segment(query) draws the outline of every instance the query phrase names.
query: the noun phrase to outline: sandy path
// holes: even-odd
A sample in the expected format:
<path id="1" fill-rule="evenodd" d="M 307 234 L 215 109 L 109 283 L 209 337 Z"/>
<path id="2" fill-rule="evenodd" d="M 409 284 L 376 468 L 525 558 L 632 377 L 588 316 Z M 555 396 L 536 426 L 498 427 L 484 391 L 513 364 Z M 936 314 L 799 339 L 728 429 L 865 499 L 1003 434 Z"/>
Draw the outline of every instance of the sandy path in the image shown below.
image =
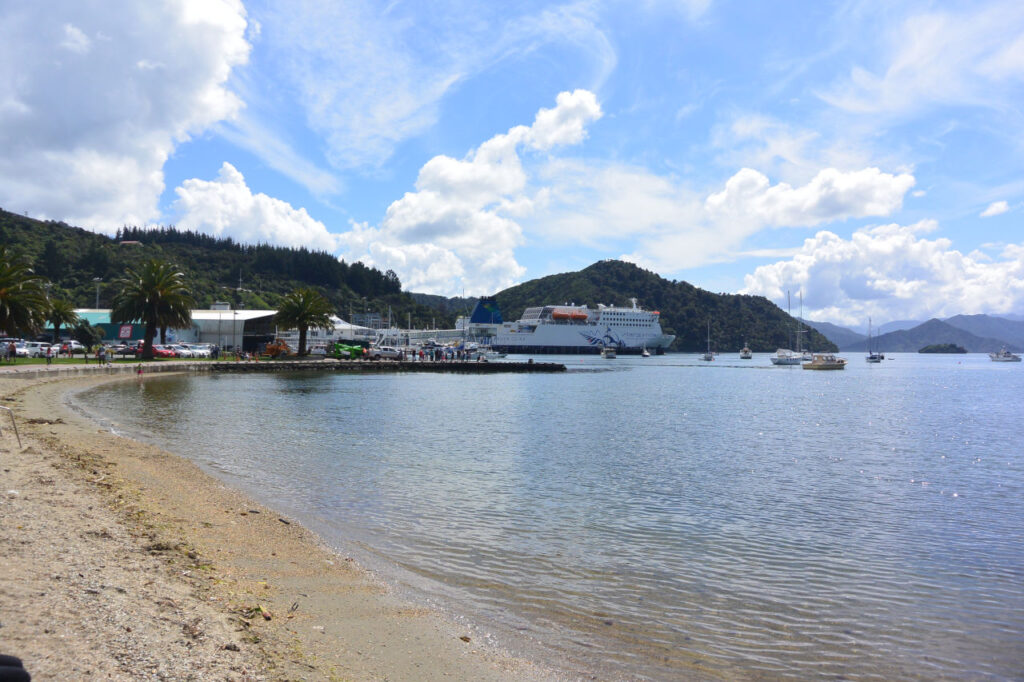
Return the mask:
<path id="1" fill-rule="evenodd" d="M 115 436 L 61 405 L 65 391 L 109 378 L 83 377 L 60 380 L 0 377 L 0 405 L 14 408 L 25 447 L 19 449 L 5 412 L 0 415 L 0 547 L 0 652 L 22 657 L 34 680 L 102 679 L 119 680 L 554 680 L 552 673 L 482 645 L 474 633 L 400 601 L 353 563 L 323 547 L 313 534 L 209 477 L 188 461 L 160 449 Z"/>

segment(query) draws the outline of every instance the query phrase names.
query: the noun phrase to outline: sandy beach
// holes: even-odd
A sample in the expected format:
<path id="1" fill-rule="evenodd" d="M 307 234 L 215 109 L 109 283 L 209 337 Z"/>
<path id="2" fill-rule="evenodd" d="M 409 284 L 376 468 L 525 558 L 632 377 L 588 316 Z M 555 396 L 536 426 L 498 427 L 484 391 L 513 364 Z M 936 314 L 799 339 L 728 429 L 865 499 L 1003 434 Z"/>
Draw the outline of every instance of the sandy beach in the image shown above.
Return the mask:
<path id="1" fill-rule="evenodd" d="M 485 645 L 477 630 L 402 601 L 349 558 L 332 552 L 310 531 L 213 479 L 187 460 L 152 446 L 117 436 L 63 405 L 66 392 L 102 381 L 137 381 L 132 374 L 33 376 L 0 373 L 0 405 L 13 409 L 23 444 L 19 446 L 6 411 L 0 411 L 0 577 L 0 652 L 20 657 L 34 680 L 556 680 L 554 673 Z"/>

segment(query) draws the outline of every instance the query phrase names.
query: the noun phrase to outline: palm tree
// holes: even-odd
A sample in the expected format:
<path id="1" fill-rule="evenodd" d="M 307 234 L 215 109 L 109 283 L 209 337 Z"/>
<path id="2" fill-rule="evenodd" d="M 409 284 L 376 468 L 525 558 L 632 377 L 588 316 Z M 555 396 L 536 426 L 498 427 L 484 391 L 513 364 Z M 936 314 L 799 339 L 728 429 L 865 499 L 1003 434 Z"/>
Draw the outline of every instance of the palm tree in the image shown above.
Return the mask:
<path id="1" fill-rule="evenodd" d="M 19 331 L 36 332 L 44 324 L 48 305 L 44 285 L 44 278 L 34 273 L 27 260 L 11 253 L 6 246 L 0 246 L 0 330 L 12 336 Z"/>
<path id="2" fill-rule="evenodd" d="M 53 337 L 54 344 L 60 341 L 60 331 L 61 327 L 69 328 L 75 325 L 79 321 L 79 317 L 74 311 L 72 304 L 68 301 L 64 299 L 51 299 L 47 313 L 47 319 L 53 327 L 54 332 Z"/>
<path id="3" fill-rule="evenodd" d="M 306 344 L 307 332 L 309 328 L 329 329 L 333 325 L 330 318 L 334 311 L 330 303 L 323 295 L 311 288 L 299 288 L 286 295 L 282 300 L 275 317 L 275 322 L 278 327 L 288 329 L 297 328 L 299 332 L 299 341 L 298 356 L 306 356 Z"/>
<path id="4" fill-rule="evenodd" d="M 145 325 L 142 359 L 153 359 L 153 339 L 159 327 L 183 328 L 191 325 L 191 308 L 196 304 L 184 280 L 184 274 L 172 264 L 152 258 L 137 270 L 129 269 L 125 277 L 117 281 L 118 291 L 114 298 L 110 317 L 113 323 L 126 323 L 141 322 Z"/>

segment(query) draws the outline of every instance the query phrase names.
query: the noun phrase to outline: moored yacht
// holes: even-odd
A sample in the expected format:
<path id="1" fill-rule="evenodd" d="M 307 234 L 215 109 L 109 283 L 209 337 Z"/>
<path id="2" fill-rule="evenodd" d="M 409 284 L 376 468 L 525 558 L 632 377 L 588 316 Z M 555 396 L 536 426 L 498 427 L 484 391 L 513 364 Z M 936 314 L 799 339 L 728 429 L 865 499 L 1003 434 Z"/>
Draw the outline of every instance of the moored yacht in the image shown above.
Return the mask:
<path id="1" fill-rule="evenodd" d="M 1015 354 L 1011 352 L 1005 347 L 1004 347 L 998 352 L 989 353 L 990 359 L 996 362 L 1021 362 L 1022 359 L 1020 355 Z"/>
<path id="2" fill-rule="evenodd" d="M 783 349 L 779 348 L 770 358 L 773 365 L 800 365 L 802 360 L 802 353 L 798 353 L 788 349 Z"/>

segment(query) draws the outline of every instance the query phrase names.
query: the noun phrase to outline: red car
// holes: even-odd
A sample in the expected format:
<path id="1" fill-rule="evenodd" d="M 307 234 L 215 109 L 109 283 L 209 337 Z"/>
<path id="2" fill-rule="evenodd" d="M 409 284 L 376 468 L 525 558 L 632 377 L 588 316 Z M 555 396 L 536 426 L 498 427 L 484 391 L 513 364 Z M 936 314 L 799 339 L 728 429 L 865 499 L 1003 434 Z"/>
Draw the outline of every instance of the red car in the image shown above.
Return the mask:
<path id="1" fill-rule="evenodd" d="M 157 344 L 153 344 L 153 356 L 157 358 L 173 358 L 177 357 L 173 350 Z M 137 357 L 141 357 L 143 349 L 143 344 L 141 342 L 131 350 Z"/>

